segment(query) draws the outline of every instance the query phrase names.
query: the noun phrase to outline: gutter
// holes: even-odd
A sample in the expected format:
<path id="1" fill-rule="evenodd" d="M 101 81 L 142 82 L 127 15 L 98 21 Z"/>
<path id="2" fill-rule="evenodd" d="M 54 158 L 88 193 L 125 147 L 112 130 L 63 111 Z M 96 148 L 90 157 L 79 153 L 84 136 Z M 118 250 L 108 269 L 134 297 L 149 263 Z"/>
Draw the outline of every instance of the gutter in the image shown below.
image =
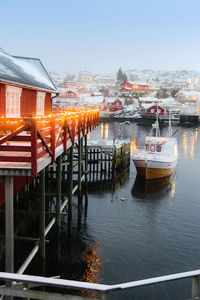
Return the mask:
<path id="1" fill-rule="evenodd" d="M 55 92 L 57 91 L 53 90 L 50 90 L 46 89 L 33 86 L 25 84 L 20 83 L 22 84 L 13 81 L 5 80 L 1 80 L 0 78 L 0 83 L 4 83 L 6 84 L 8 83 L 15 86 L 25 87 L 31 89 L 42 91 L 49 92 L 58 94 L 60 94 Z"/>

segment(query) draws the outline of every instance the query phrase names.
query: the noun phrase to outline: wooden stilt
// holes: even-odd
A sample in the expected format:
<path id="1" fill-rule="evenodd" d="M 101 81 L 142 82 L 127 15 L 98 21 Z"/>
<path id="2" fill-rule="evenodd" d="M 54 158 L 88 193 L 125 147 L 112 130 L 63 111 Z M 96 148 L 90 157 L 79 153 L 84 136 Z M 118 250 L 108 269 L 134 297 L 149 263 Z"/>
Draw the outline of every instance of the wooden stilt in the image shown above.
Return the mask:
<path id="1" fill-rule="evenodd" d="M 68 234 L 71 235 L 71 231 L 72 217 L 72 199 L 73 193 L 72 195 L 73 185 L 73 145 L 68 151 L 68 180 L 67 178 L 68 184 L 68 189 L 67 193 L 68 195 Z"/>
<path id="2" fill-rule="evenodd" d="M 56 217 L 57 235 L 58 244 L 57 242 L 58 249 L 57 247 L 58 253 L 58 261 L 60 261 L 60 247 L 61 229 L 61 179 L 62 171 L 61 173 L 62 163 L 62 159 L 61 154 L 56 160 L 57 165 L 56 172 L 57 187 L 56 204 Z"/>
<path id="3" fill-rule="evenodd" d="M 40 237 L 39 248 L 41 263 L 41 272 L 44 277 L 45 275 L 45 169 L 43 169 L 40 173 Z"/>
<path id="4" fill-rule="evenodd" d="M 85 135 L 85 209 L 87 209 L 88 203 L 88 194 L 86 197 L 86 195 L 88 192 L 88 154 L 87 139 L 87 135 Z"/>
<path id="5" fill-rule="evenodd" d="M 82 173 L 82 163 L 81 165 L 82 157 L 82 150 L 83 152 L 82 143 L 82 137 L 79 141 L 78 146 L 78 205 L 80 210 L 82 206 L 82 185 L 81 181 Z"/>
<path id="6" fill-rule="evenodd" d="M 100 159 L 100 181 L 102 181 L 103 173 L 103 153 L 101 148 Z"/>
<path id="7" fill-rule="evenodd" d="M 13 197 L 13 176 L 6 176 L 5 179 L 5 271 L 8 272 L 13 273 L 14 271 L 14 218 Z M 14 297 L 8 296 L 7 295 L 6 300 L 12 300 L 13 298 Z M 7 286 L 11 286 L 11 282 L 8 282 Z"/>

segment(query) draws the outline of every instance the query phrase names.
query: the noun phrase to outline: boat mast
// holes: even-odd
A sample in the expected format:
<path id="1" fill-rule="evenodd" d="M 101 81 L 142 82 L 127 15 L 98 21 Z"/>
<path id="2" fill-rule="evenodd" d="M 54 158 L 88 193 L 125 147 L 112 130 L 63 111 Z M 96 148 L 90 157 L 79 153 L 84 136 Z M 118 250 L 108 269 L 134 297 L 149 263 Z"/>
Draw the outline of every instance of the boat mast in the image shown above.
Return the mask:
<path id="1" fill-rule="evenodd" d="M 169 121 L 168 134 L 169 139 L 172 135 L 172 131 L 171 120 L 171 112 L 169 115 Z"/>
<path id="2" fill-rule="evenodd" d="M 158 118 L 158 103 L 157 101 L 157 105 L 156 118 L 155 126 L 156 132 L 156 137 L 159 137 L 160 135 L 159 123 Z"/>

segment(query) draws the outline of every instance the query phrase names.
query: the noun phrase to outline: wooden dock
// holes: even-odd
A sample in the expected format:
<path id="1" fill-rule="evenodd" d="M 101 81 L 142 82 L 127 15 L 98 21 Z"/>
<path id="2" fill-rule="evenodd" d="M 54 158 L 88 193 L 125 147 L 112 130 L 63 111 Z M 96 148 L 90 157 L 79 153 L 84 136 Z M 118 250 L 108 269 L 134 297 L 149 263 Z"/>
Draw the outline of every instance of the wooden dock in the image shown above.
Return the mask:
<path id="1" fill-rule="evenodd" d="M 92 140 L 88 140 L 88 172 L 89 176 L 88 180 L 91 182 L 96 182 L 100 181 L 110 180 L 115 178 L 116 174 L 129 167 L 130 161 L 130 139 L 123 139 L 118 141 L 108 140 L 100 140 L 96 141 Z"/>
<path id="2" fill-rule="evenodd" d="M 87 160 L 86 160 L 84 173 L 82 164 L 83 152 L 83 139 L 84 139 L 86 152 L 87 154 L 87 134 L 97 126 L 99 121 L 99 110 L 89 110 L 55 112 L 48 116 L 44 117 L 21 118 L 17 119 L 11 118 L 0 118 L 0 187 L 1 191 L 0 202 L 1 207 L 5 202 L 5 271 L 14 273 L 14 197 L 19 190 L 30 183 L 34 178 L 38 178 L 39 182 L 39 194 L 40 230 L 39 243 L 35 246 L 18 271 L 21 275 L 30 263 L 39 249 L 41 260 L 42 274 L 45 275 L 45 237 L 55 222 L 59 230 L 61 227 L 61 214 L 66 205 L 68 206 L 68 217 L 71 218 L 72 202 L 72 197 L 76 190 L 78 191 L 78 204 L 81 211 L 82 201 L 82 182 L 87 182 Z M 45 218 L 46 212 L 45 206 L 46 198 L 46 167 L 56 162 L 56 217 L 53 218 L 47 226 Z M 62 197 L 61 185 L 62 169 L 62 157 L 66 152 L 68 159 L 67 181 L 69 187 L 64 200 Z M 78 149 L 78 164 L 77 185 L 73 183 L 74 159 L 73 149 L 75 145 Z"/>

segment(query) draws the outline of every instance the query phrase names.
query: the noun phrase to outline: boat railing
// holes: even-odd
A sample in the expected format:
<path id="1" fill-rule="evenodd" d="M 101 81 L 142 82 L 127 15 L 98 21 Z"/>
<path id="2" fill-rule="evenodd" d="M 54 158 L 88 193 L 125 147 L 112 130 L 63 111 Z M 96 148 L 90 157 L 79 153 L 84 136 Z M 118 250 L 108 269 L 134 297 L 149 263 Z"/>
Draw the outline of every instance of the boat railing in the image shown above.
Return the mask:
<path id="1" fill-rule="evenodd" d="M 5 296 L 24 298 L 45 299 L 52 299 L 50 300 L 59 299 L 91 299 L 91 296 L 94 300 L 94 293 L 96 293 L 95 299 L 101 299 L 108 300 L 111 292 L 117 292 L 128 289 L 133 288 L 169 282 L 171 281 L 182 280 L 188 278 L 192 279 L 191 282 L 191 299 L 195 300 L 199 299 L 199 282 L 200 270 L 194 270 L 192 271 L 179 273 L 162 276 L 140 280 L 124 283 L 112 285 L 84 282 L 68 280 L 57 278 L 53 278 L 43 277 L 28 275 L 21 275 L 12 273 L 8 273 L 0 272 L 0 280 L 6 282 L 6 285 L 0 286 L 0 295 L 2 295 L 1 299 Z M 49 287 L 48 286 L 56 289 L 56 293 L 48 291 L 41 290 L 34 290 L 30 288 L 37 287 L 45 287 L 43 286 Z M 69 295 L 74 293 L 74 289 L 76 291 L 80 291 L 80 296 Z M 61 292 L 58 292 L 58 288 L 61 288 Z"/>

